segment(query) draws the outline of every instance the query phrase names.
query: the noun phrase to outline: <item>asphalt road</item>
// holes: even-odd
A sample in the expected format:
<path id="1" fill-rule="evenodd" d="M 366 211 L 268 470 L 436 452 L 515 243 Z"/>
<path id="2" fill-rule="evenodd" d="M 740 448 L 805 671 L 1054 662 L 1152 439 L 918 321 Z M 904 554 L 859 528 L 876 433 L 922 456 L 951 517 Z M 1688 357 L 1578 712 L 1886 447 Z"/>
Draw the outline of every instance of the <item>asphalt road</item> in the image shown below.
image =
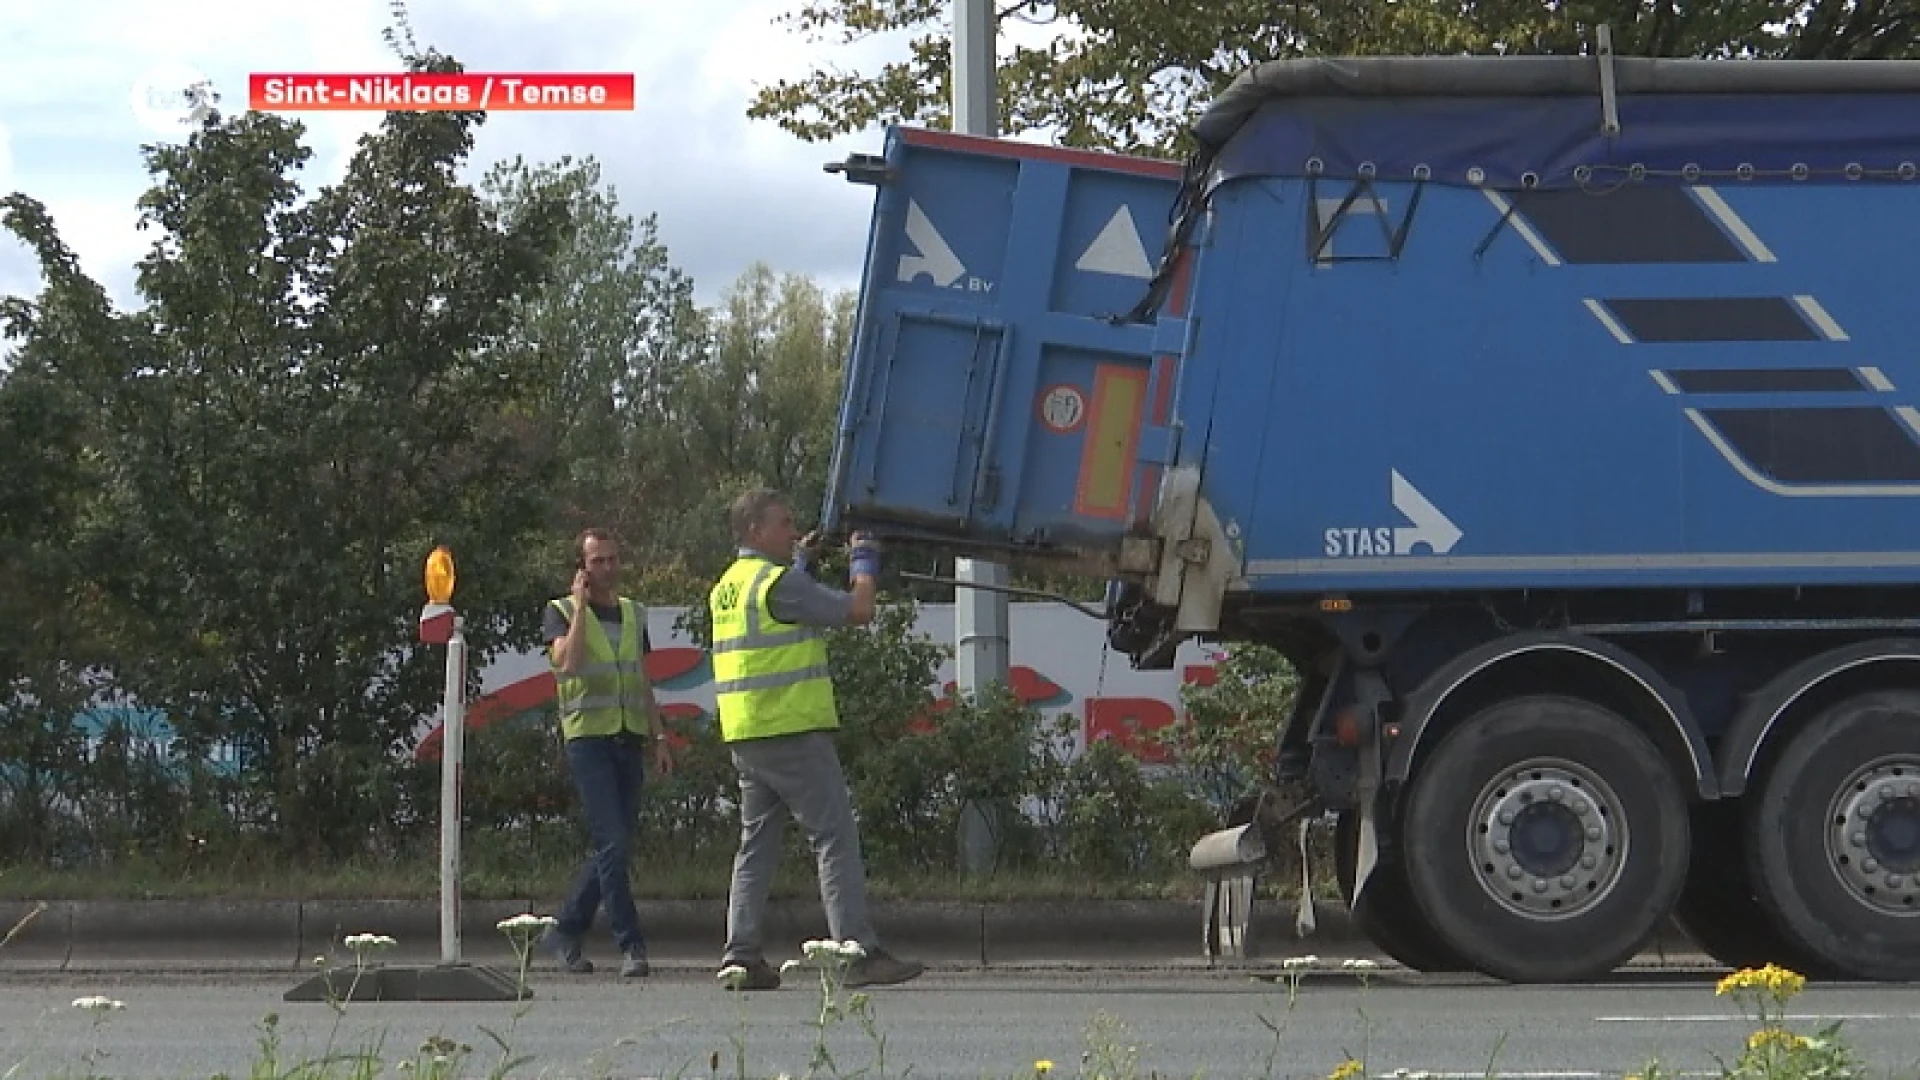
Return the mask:
<path id="1" fill-rule="evenodd" d="M 1402 1069 L 1465 1078 L 1495 1073 L 1524 1080 L 1576 1080 L 1634 1072 L 1656 1058 L 1666 1070 L 1717 1075 L 1716 1052 L 1731 1062 L 1750 1030 L 1708 980 L 1548 988 L 1396 977 L 1376 978 L 1364 989 L 1344 976 L 1303 984 L 1290 1008 L 1284 986 L 1229 973 L 1053 973 L 938 974 L 870 995 L 886 1042 L 886 1075 L 959 1078 L 1032 1076 L 1034 1061 L 1052 1060 L 1055 1078 L 1080 1075 L 1091 1028 L 1103 1012 L 1124 1025 L 1104 1042 L 1113 1050 L 1100 1074 L 1108 1076 L 1323 1077 L 1349 1054 L 1362 1055 L 1376 1077 Z M 330 1005 L 282 1002 L 294 979 L 259 975 L 86 977 L 13 973 L 0 982 L 0 1077 L 25 1060 L 12 1079 L 74 1073 L 92 1048 L 94 1075 L 132 1078 L 249 1075 L 256 1060 L 263 1016 L 278 1013 L 282 1076 L 290 1064 L 381 1043 L 389 1069 L 435 1035 L 475 1048 L 464 1075 L 488 1075 L 500 1057 L 481 1027 L 508 1034 L 516 1055 L 532 1055 L 512 1076 L 805 1076 L 821 999 L 816 984 L 793 980 L 783 992 L 735 997 L 720 991 L 710 975 L 672 974 L 629 985 L 608 974 L 573 979 L 536 971 L 537 994 L 516 1021 L 514 1004 L 351 1004 L 339 1016 Z M 1870 1065 L 1896 1076 L 1920 1075 L 1920 987 L 1813 987 L 1796 1000 L 1790 1021 L 1805 1034 L 1836 1018 Z M 834 1030 L 828 1045 L 843 1072 L 873 1064 L 874 1044 L 852 1024 Z M 72 1008 L 73 998 L 96 993 L 124 1001 L 125 1010 L 91 1015 Z M 1271 1073 L 1264 1063 L 1276 1040 L 1258 1019 L 1263 1014 L 1285 1032 Z M 744 1073 L 736 1068 L 733 1040 L 738 1035 L 747 1058 Z M 1128 1047 L 1137 1048 L 1137 1074 L 1123 1064 Z"/>

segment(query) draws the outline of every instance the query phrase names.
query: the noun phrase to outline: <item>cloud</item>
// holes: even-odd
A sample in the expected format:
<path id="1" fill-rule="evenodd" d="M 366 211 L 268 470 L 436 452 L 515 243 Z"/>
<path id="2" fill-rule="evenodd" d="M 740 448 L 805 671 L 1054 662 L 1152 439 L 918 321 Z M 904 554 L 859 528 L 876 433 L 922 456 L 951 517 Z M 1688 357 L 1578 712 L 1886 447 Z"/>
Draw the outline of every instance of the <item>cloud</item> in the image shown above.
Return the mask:
<path id="1" fill-rule="evenodd" d="M 851 44 L 810 40 L 774 22 L 799 0 L 706 0 L 700 3 L 633 3 L 629 0 L 529 0 L 506 6 L 462 0 L 412 0 L 409 16 L 419 43 L 453 54 L 471 70 L 633 72 L 639 101 L 633 113 L 496 114 L 480 129 L 470 179 L 499 160 L 595 156 L 630 214 L 656 213 L 674 261 L 694 276 L 701 300 L 708 303 L 755 261 L 814 276 L 830 288 L 857 285 L 874 192 L 821 170 L 826 162 L 882 146 L 878 130 L 811 145 L 745 113 L 758 87 L 800 77 L 827 60 L 840 70 L 870 70 L 905 53 L 901 35 Z M 149 183 L 138 147 L 165 135 L 134 103 L 142 81 L 161 88 L 184 73 L 203 73 L 220 93 L 222 109 L 245 108 L 247 75 L 257 72 L 393 71 L 400 65 L 380 33 L 390 19 L 387 0 L 337 0 L 332 5 L 269 0 L 204 0 L 189 8 L 122 0 L 10 0 L 9 32 L 0 49 L 0 191 L 20 187 L 48 204 L 64 237 L 121 304 L 133 301 L 133 265 L 150 240 L 136 231 L 135 201 Z M 306 172 L 309 185 L 342 177 L 357 138 L 377 126 L 378 114 L 303 113 L 314 157 Z M 32 264 L 18 244 L 0 239 L 0 291 L 19 292 Z M 1047 39 L 1056 29 L 1019 27 L 1015 36 L 1029 45 Z"/>

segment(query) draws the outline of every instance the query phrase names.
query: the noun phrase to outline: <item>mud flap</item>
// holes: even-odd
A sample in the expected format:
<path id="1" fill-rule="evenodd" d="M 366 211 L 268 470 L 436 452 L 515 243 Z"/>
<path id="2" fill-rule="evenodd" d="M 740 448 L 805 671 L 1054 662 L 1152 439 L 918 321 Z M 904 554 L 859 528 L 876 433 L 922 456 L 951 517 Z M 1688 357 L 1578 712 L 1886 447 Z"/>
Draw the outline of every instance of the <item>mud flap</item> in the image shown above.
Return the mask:
<path id="1" fill-rule="evenodd" d="M 1357 791 L 1360 813 L 1356 841 L 1355 878 L 1349 907 L 1350 911 L 1356 910 L 1368 881 L 1378 862 L 1379 853 L 1376 823 L 1376 811 L 1383 767 L 1383 753 L 1382 740 L 1376 736 L 1366 739 L 1361 750 L 1361 768 Z"/>
<path id="2" fill-rule="evenodd" d="M 1309 848 L 1309 832 L 1311 820 L 1304 818 L 1299 822 L 1298 841 L 1302 877 L 1296 915 L 1295 931 L 1297 937 L 1307 937 L 1317 928 L 1310 873 L 1311 860 Z"/>
<path id="3" fill-rule="evenodd" d="M 1203 953 L 1211 963 L 1221 957 L 1243 959 L 1250 955 L 1249 941 L 1256 872 L 1269 854 L 1257 820 L 1206 835 L 1194 847 L 1190 857 L 1191 868 L 1207 875 L 1202 913 Z"/>
<path id="4" fill-rule="evenodd" d="M 1256 877 L 1251 873 L 1231 877 L 1210 879 L 1206 886 L 1203 948 L 1210 962 L 1220 958 L 1245 959 L 1250 955 L 1249 941 Z"/>

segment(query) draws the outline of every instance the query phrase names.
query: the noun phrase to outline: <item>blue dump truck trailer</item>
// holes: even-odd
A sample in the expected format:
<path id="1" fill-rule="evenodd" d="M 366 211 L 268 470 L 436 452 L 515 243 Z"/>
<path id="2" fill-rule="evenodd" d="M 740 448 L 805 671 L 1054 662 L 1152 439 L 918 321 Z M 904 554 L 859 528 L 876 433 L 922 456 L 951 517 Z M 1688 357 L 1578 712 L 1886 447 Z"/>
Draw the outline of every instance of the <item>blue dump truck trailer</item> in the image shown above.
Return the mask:
<path id="1" fill-rule="evenodd" d="M 1247 70 L 1195 120 L 1190 160 L 1158 161 L 900 127 L 883 148 L 828 167 L 877 191 L 824 524 L 962 555 L 1106 582 L 1109 641 L 1138 667 L 1166 667 L 1182 639 L 1261 643 L 1285 652 L 1303 677 L 1296 711 L 1275 720 L 1281 763 L 1263 792 L 1194 846 L 1192 865 L 1209 877 L 1211 951 L 1241 947 L 1250 882 L 1307 815 L 1335 815 L 1340 885 L 1356 921 L 1386 953 L 1421 971 L 1476 971 L 1514 982 L 1592 980 L 1629 960 L 1671 919 L 1723 963 L 1785 963 L 1815 978 L 1920 979 L 1920 63 L 1618 60 L 1599 56 L 1279 60 Z"/>

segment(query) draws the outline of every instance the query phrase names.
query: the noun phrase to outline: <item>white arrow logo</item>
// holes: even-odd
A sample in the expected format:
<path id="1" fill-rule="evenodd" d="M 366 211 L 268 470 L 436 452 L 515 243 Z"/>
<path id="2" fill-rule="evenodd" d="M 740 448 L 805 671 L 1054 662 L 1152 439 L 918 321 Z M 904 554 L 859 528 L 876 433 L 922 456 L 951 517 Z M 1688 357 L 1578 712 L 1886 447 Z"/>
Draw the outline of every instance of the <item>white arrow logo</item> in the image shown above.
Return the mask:
<path id="1" fill-rule="evenodd" d="M 1434 555 L 1446 555 L 1463 535 L 1462 531 L 1396 470 L 1392 470 L 1392 501 L 1395 508 L 1413 523 L 1412 527 L 1399 527 L 1394 530 L 1395 553 L 1399 555 L 1411 554 L 1418 545 L 1425 543 Z"/>
<path id="2" fill-rule="evenodd" d="M 908 240 L 915 250 L 915 254 L 901 254 L 897 274 L 899 281 L 910 282 L 923 273 L 929 276 L 937 286 L 944 288 L 954 285 L 966 272 L 966 268 L 915 201 L 910 200 L 905 231 Z"/>

